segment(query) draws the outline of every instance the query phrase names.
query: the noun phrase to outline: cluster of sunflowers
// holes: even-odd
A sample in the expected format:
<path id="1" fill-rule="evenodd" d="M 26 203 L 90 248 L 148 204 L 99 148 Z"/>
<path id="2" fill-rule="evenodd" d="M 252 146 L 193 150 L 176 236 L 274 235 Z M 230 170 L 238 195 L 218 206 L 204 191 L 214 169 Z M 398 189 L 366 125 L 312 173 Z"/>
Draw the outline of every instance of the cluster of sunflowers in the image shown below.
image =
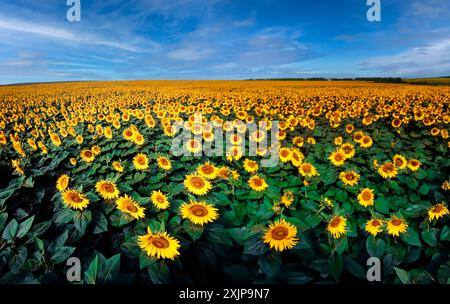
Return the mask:
<path id="1" fill-rule="evenodd" d="M 248 273 L 251 269 L 281 281 L 300 282 L 295 276 L 300 272 L 316 282 L 331 276 L 338 281 L 345 270 L 359 279 L 367 257 L 376 256 L 389 260 L 390 266 L 386 268 L 386 281 L 397 282 L 396 273 L 421 258 L 440 259 L 442 263 L 429 275 L 442 283 L 450 271 L 449 251 L 450 230 L 447 224 L 450 162 L 449 158 L 450 88 L 376 84 L 360 82 L 305 82 L 137 81 L 133 82 L 53 84 L 0 88 L 0 164 L 7 177 L 0 185 L 0 215 L 5 214 L 0 230 L 9 228 L 11 222 L 29 218 L 51 218 L 46 242 L 51 244 L 57 233 L 76 233 L 66 242 L 74 248 L 72 252 L 89 253 L 89 263 L 101 248 L 96 240 L 82 238 L 87 235 L 110 237 L 114 244 L 106 252 L 123 253 L 128 259 L 139 258 L 140 270 L 148 267 L 151 281 L 160 282 L 162 270 L 176 267 L 175 259 L 189 261 L 198 254 L 198 247 L 210 241 L 215 247 L 203 247 L 203 256 L 214 256 L 215 264 L 232 264 Z M 207 157 L 201 153 L 203 143 L 214 143 L 217 127 L 224 132 L 235 130 L 223 155 Z M 180 126 L 197 138 L 187 140 L 185 146 L 192 156 L 175 156 L 170 147 Z M 246 155 L 248 144 L 261 142 L 269 136 L 275 120 L 279 128 L 268 147 L 258 146 L 255 156 Z M 277 166 L 265 167 L 259 162 L 273 153 L 277 154 Z M 410 272 L 411 281 L 427 270 L 427 264 L 422 264 L 419 272 Z M 249 133 L 246 124 L 255 122 L 261 129 Z M 256 266 L 247 268 L 248 256 L 256 258 Z M 230 253 L 231 262 L 218 262 L 226 252 Z M 297 265 L 293 275 L 285 269 L 289 264 Z M 237 276 L 233 271 L 222 270 L 228 276 Z M 39 236 L 30 234 L 36 243 Z"/>

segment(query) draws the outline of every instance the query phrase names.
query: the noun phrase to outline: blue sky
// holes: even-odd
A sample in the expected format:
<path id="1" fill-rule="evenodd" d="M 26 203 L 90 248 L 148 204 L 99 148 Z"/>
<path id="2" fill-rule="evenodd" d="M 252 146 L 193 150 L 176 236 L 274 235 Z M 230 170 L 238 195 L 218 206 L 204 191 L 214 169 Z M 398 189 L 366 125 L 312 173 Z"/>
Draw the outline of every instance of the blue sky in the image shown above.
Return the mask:
<path id="1" fill-rule="evenodd" d="M 450 1 L 430 0 L 382 0 L 381 22 L 368 22 L 366 18 L 367 9 L 366 0 L 298 0 L 292 1 L 274 0 L 133 0 L 125 1 L 81 0 L 81 22 L 66 21 L 66 0 L 36 1 L 32 0 L 0 1 L 0 83 L 79 80 L 148 79 L 230 79 L 296 77 L 317 77 L 400 76 L 404 77 L 450 75 Z"/>

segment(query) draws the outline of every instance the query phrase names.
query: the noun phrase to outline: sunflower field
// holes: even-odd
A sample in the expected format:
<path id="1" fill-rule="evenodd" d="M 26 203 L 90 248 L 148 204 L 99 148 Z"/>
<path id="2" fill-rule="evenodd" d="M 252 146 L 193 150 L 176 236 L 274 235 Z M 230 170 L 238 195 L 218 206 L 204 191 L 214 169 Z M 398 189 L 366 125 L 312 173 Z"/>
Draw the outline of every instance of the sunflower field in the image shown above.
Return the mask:
<path id="1" fill-rule="evenodd" d="M 215 81 L 129 81 L 41 84 L 0 87 L 0 283 L 285 283 L 367 283 L 367 260 L 374 257 L 380 260 L 382 283 L 450 284 L 450 232 L 448 203 L 450 196 L 450 88 L 401 84 L 376 84 L 367 82 Z M 232 151 L 219 156 L 207 156 L 201 153 L 202 143 L 216 140 L 212 126 L 225 132 L 233 129 L 237 132 L 225 143 Z M 177 156 L 171 150 L 177 126 L 182 126 L 203 140 L 188 140 L 185 148 L 196 154 Z M 276 121 L 279 129 L 267 147 L 258 148 L 257 155 L 251 156 L 245 151 L 249 144 L 269 135 Z M 68 280 L 72 257 L 79 260 L 81 277 L 74 281 Z M 261 160 L 276 152 L 276 166 L 261 166 Z M 247 132 L 246 124 L 256 122 L 262 129 L 256 132 Z M 195 113 L 201 113 L 202 119 L 197 123 Z"/>

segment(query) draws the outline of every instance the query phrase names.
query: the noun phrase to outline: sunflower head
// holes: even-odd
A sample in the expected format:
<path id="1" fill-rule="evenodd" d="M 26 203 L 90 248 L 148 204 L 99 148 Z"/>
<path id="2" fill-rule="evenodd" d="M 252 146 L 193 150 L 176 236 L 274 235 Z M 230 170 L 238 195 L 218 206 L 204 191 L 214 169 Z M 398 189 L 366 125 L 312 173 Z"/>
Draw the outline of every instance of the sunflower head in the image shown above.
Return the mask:
<path id="1" fill-rule="evenodd" d="M 206 179 L 203 176 L 195 174 L 189 174 L 191 175 L 187 175 L 184 181 L 184 184 L 188 191 L 193 194 L 202 196 L 203 195 L 207 194 L 212 187 L 211 183 Z"/>
<path id="2" fill-rule="evenodd" d="M 264 191 L 268 186 L 267 182 L 262 178 L 257 175 L 253 175 L 248 181 L 248 183 L 251 189 L 258 192 Z"/>
<path id="3" fill-rule="evenodd" d="M 90 150 L 85 149 L 80 152 L 80 156 L 84 161 L 89 163 L 95 160 L 95 154 Z"/>
<path id="4" fill-rule="evenodd" d="M 67 174 L 63 174 L 57 179 L 56 188 L 60 191 L 62 191 L 66 190 L 69 184 L 70 178 Z"/>
<path id="5" fill-rule="evenodd" d="M 170 160 L 167 157 L 161 156 L 157 159 L 158 168 L 159 166 L 162 169 L 167 171 L 171 169 L 172 168 L 172 164 Z"/>
<path id="6" fill-rule="evenodd" d="M 217 177 L 218 173 L 218 168 L 209 162 L 206 162 L 206 163 L 202 165 L 197 168 L 197 173 L 205 178 L 210 179 L 214 179 Z"/>
<path id="7" fill-rule="evenodd" d="M 62 192 L 62 198 L 64 203 L 69 207 L 76 210 L 82 210 L 88 207 L 90 201 L 85 197 L 85 195 L 76 190 L 72 189 L 68 189 Z"/>
<path id="8" fill-rule="evenodd" d="M 337 239 L 346 234 L 346 225 L 347 219 L 341 216 L 336 216 L 332 218 L 328 224 L 327 229 L 330 234 L 335 238 Z"/>
<path id="9" fill-rule="evenodd" d="M 287 222 L 283 218 L 269 225 L 269 226 L 265 231 L 263 238 L 264 243 L 267 243 L 271 249 L 273 248 L 277 251 L 281 252 L 287 249 L 291 249 L 298 243 L 297 232 L 297 228 L 293 225 Z"/>
<path id="10" fill-rule="evenodd" d="M 115 171 L 116 170 L 117 172 L 121 172 L 120 173 L 124 171 L 124 169 L 122 165 L 119 161 L 114 161 L 112 164 L 112 165 Z"/>
<path id="11" fill-rule="evenodd" d="M 259 167 L 258 163 L 256 161 L 248 159 L 245 159 L 244 162 L 244 170 L 250 173 L 256 173 L 258 171 Z"/>
<path id="12" fill-rule="evenodd" d="M 158 190 L 153 190 L 151 196 L 151 201 L 156 208 L 163 210 L 168 208 L 170 204 L 168 200 L 167 196 L 160 191 Z"/>
<path id="13" fill-rule="evenodd" d="M 365 226 L 365 231 L 374 236 L 378 235 L 382 230 L 382 229 L 384 222 L 383 220 L 374 218 L 368 221 Z"/>
<path id="14" fill-rule="evenodd" d="M 449 214 L 449 210 L 445 205 L 444 203 L 441 203 L 437 204 L 428 209 L 428 218 L 429 222 L 433 221 L 434 219 L 438 220 L 440 218 L 445 216 Z"/>
<path id="15" fill-rule="evenodd" d="M 139 220 L 140 219 L 145 217 L 145 208 L 140 206 L 137 202 L 135 202 L 132 198 L 125 194 L 125 195 L 118 198 L 116 202 L 117 208 L 118 209 L 124 213 L 129 215 L 134 218 Z"/>
<path id="16" fill-rule="evenodd" d="M 97 192 L 101 195 L 102 198 L 106 200 L 119 198 L 118 197 L 120 193 L 115 183 L 110 181 L 104 180 L 102 180 L 97 182 L 95 187 Z"/>
<path id="17" fill-rule="evenodd" d="M 358 183 L 360 176 L 359 174 L 353 171 L 344 171 L 346 172 L 341 172 L 339 176 L 340 180 L 347 186 L 353 186 L 357 184 L 359 184 Z"/>
<path id="18" fill-rule="evenodd" d="M 389 162 L 385 163 L 378 168 L 378 173 L 385 179 L 387 179 L 392 178 L 397 176 L 398 172 L 397 168 L 395 166 L 392 162 Z"/>
<path id="19" fill-rule="evenodd" d="M 148 228 L 146 234 L 138 237 L 138 244 L 141 249 L 146 252 L 149 257 L 160 259 L 170 259 L 172 260 L 180 254 L 178 250 L 180 247 L 180 242 L 171 236 L 166 232 L 160 232 L 154 233 Z"/>
<path id="20" fill-rule="evenodd" d="M 373 191 L 375 190 L 369 188 L 365 188 L 361 190 L 357 197 L 358 201 L 361 206 L 366 207 L 373 206 L 374 204 L 374 195 Z"/>
<path id="21" fill-rule="evenodd" d="M 180 207 L 180 211 L 182 218 L 190 220 L 192 223 L 203 226 L 205 224 L 212 222 L 218 218 L 218 209 L 214 208 L 213 206 L 202 201 L 196 202 L 191 201 L 189 204 L 183 203 Z"/>
<path id="22" fill-rule="evenodd" d="M 145 170 L 149 168 L 149 160 L 146 154 L 140 153 L 136 155 L 135 155 L 133 159 L 133 163 L 134 167 L 138 170 Z"/>

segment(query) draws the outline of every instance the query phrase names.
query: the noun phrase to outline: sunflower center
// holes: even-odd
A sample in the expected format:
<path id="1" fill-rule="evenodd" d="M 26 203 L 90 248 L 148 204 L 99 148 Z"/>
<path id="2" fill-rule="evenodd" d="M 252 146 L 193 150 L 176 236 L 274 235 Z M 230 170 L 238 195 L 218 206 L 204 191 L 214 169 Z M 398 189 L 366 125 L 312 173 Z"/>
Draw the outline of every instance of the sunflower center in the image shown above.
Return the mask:
<path id="1" fill-rule="evenodd" d="M 372 194 L 368 191 L 364 191 L 362 194 L 362 196 L 363 200 L 367 201 L 371 199 L 372 198 Z"/>
<path id="2" fill-rule="evenodd" d="M 272 238 L 276 240 L 281 240 L 287 237 L 288 235 L 288 229 L 284 227 L 277 227 L 273 229 L 271 233 L 272 234 Z"/>
<path id="3" fill-rule="evenodd" d="M 133 136 L 132 135 L 132 131 L 131 130 L 127 130 L 125 135 L 129 137 Z"/>
<path id="4" fill-rule="evenodd" d="M 200 205 L 196 205 L 190 208 L 191 213 L 198 217 L 203 217 L 207 215 L 208 213 L 207 209 L 204 207 Z"/>
<path id="5" fill-rule="evenodd" d="M 92 157 L 93 153 L 90 151 L 86 151 L 85 150 L 84 155 L 89 158 Z"/>
<path id="6" fill-rule="evenodd" d="M 441 205 L 437 205 L 439 206 L 435 206 L 432 210 L 432 212 L 437 213 L 443 212 L 441 211 L 445 208 Z"/>
<path id="7" fill-rule="evenodd" d="M 403 160 L 399 158 L 398 157 L 395 161 L 396 166 L 400 166 L 399 167 L 403 165 Z"/>
<path id="8" fill-rule="evenodd" d="M 391 163 L 387 164 L 383 167 L 383 171 L 386 172 L 393 172 L 395 168 L 394 168 L 393 164 L 389 164 Z"/>
<path id="9" fill-rule="evenodd" d="M 113 193 L 115 190 L 113 185 L 111 184 L 104 184 L 102 187 L 104 191 L 111 193 Z"/>
<path id="10" fill-rule="evenodd" d="M 214 172 L 214 168 L 210 165 L 204 165 L 203 167 L 202 165 L 201 171 L 206 174 L 212 174 Z"/>
<path id="11" fill-rule="evenodd" d="M 164 203 L 165 201 L 164 197 L 162 196 L 157 196 L 156 201 L 159 203 Z"/>
<path id="12" fill-rule="evenodd" d="M 289 151 L 285 150 L 281 151 L 281 156 L 283 157 L 287 157 L 289 155 Z"/>
<path id="13" fill-rule="evenodd" d="M 169 246 L 169 241 L 163 237 L 155 237 L 157 238 L 152 238 L 151 243 L 156 247 L 162 249 L 168 248 Z"/>
<path id="14" fill-rule="evenodd" d="M 367 137 L 366 136 L 363 140 L 363 143 L 368 144 L 370 141 L 371 140 Z"/>
<path id="15" fill-rule="evenodd" d="M 75 193 L 70 193 L 69 195 L 69 199 L 73 202 L 77 203 L 81 203 L 82 201 L 82 199 L 79 194 Z"/>
<path id="16" fill-rule="evenodd" d="M 341 220 L 338 216 L 337 218 L 335 218 L 331 221 L 330 226 L 334 228 L 338 226 L 340 224 Z"/>
<path id="17" fill-rule="evenodd" d="M 137 212 L 138 210 L 139 209 L 130 202 L 127 202 L 126 207 L 127 210 L 133 213 Z"/>
<path id="18" fill-rule="evenodd" d="M 262 186 L 262 180 L 260 178 L 257 178 L 253 179 L 253 182 L 254 186 L 258 187 Z"/>
<path id="19" fill-rule="evenodd" d="M 375 227 L 382 225 L 381 224 L 379 220 L 373 220 L 372 222 L 372 226 L 376 226 Z"/>
<path id="20" fill-rule="evenodd" d="M 356 177 L 351 173 L 346 173 L 345 178 L 350 181 L 354 179 Z"/>
<path id="21" fill-rule="evenodd" d="M 335 155 L 334 158 L 335 160 L 339 162 L 343 160 L 343 156 L 339 153 Z"/>
<path id="22" fill-rule="evenodd" d="M 305 173 L 307 173 L 311 172 L 311 166 L 309 165 L 304 165 L 303 164 L 302 169 Z"/>
<path id="23" fill-rule="evenodd" d="M 137 160 L 137 161 L 140 165 L 144 165 L 145 163 L 145 159 L 143 157 L 139 157 Z"/>
<path id="24" fill-rule="evenodd" d="M 198 189 L 203 188 L 205 184 L 203 180 L 199 177 L 193 177 L 191 180 L 191 184 L 196 188 Z"/>
<path id="25" fill-rule="evenodd" d="M 401 225 L 403 221 L 400 219 L 395 219 L 391 221 L 391 224 L 395 226 L 399 226 Z"/>

